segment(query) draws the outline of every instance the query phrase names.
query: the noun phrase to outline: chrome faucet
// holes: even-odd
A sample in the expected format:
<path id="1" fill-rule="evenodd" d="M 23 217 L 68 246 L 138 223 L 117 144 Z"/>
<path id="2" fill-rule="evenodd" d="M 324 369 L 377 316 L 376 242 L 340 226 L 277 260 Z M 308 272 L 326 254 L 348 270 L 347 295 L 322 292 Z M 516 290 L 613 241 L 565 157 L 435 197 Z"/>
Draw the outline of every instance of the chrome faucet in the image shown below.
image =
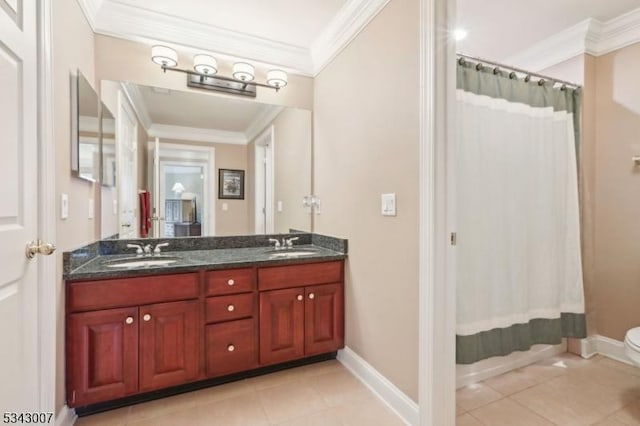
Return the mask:
<path id="1" fill-rule="evenodd" d="M 138 244 L 127 244 L 127 248 L 135 248 L 136 250 L 136 254 L 138 255 L 142 255 L 144 251 L 142 246 Z"/>
<path id="2" fill-rule="evenodd" d="M 156 255 L 161 253 L 161 248 L 170 246 L 169 245 L 168 241 L 164 243 L 160 243 L 156 245 L 153 251 L 154 254 Z"/>
<path id="3" fill-rule="evenodd" d="M 272 241 L 274 244 L 275 251 L 276 250 L 280 250 L 282 247 L 281 243 L 277 239 L 271 238 L 269 238 L 269 242 L 271 243 Z"/>

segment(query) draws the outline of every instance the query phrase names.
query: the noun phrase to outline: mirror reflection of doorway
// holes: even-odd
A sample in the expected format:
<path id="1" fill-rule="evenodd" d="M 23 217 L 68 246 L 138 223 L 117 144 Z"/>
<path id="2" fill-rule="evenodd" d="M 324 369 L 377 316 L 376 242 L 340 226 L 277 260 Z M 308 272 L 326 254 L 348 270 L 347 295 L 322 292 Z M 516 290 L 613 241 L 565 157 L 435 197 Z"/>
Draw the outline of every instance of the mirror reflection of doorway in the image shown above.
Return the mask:
<path id="1" fill-rule="evenodd" d="M 215 149 L 188 145 L 160 143 L 149 143 L 149 152 L 150 170 L 153 174 L 152 193 L 154 216 L 159 219 L 154 224 L 154 237 L 158 238 L 188 236 L 210 236 L 215 235 L 215 222 L 212 196 L 214 192 L 211 172 L 214 168 L 215 160 Z"/>
<path id="2" fill-rule="evenodd" d="M 202 236 L 202 208 L 205 198 L 204 183 L 206 165 L 194 165 L 184 162 L 180 163 L 166 162 L 161 161 L 161 186 L 163 193 L 161 199 L 165 198 L 161 204 L 165 221 L 160 234 L 164 237 L 185 236 Z"/>

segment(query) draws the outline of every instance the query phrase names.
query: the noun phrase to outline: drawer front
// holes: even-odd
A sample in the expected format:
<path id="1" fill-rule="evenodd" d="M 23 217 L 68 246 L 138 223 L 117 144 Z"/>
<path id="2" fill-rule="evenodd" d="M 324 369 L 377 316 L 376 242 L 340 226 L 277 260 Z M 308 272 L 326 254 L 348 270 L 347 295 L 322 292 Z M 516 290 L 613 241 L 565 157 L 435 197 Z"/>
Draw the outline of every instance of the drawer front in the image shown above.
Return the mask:
<path id="1" fill-rule="evenodd" d="M 206 326 L 206 363 L 207 375 L 210 377 L 223 375 L 254 368 L 257 366 L 257 349 L 256 342 L 255 323 L 254 319 L 246 319 L 219 324 L 210 325 Z"/>
<path id="2" fill-rule="evenodd" d="M 220 295 L 248 292 L 254 291 L 255 287 L 255 272 L 253 268 L 243 268 L 241 269 L 234 269 L 214 271 L 208 271 L 206 274 L 206 292 L 207 296 Z"/>
<path id="3" fill-rule="evenodd" d="M 152 276 L 79 282 L 74 282 L 67 285 L 68 296 L 67 303 L 68 312 L 77 312 L 148 304 L 199 298 L 199 279 L 196 273 Z"/>
<path id="4" fill-rule="evenodd" d="M 328 262 L 308 264 L 281 266 L 261 268 L 258 271 L 258 285 L 260 291 L 302 286 L 322 284 L 342 282 L 343 278 L 343 261 Z"/>
<path id="5" fill-rule="evenodd" d="M 206 319 L 207 323 L 213 323 L 251 317 L 253 316 L 256 296 L 254 293 L 241 294 L 226 296 L 209 297 L 206 301 Z"/>

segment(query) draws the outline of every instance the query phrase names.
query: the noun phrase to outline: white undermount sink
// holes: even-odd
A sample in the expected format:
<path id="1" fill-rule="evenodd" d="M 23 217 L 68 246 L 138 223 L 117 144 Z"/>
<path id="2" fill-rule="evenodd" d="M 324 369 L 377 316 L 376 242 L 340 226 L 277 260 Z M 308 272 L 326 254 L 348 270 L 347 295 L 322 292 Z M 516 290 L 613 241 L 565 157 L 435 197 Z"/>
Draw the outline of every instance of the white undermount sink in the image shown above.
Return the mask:
<path id="1" fill-rule="evenodd" d="M 177 262 L 179 258 L 170 257 L 146 258 L 141 258 L 137 257 L 135 258 L 127 258 L 119 259 L 107 262 L 106 266 L 112 268 L 125 268 L 140 267 L 159 266 L 168 265 Z"/>
<path id="2" fill-rule="evenodd" d="M 310 255 L 316 254 L 317 252 L 316 250 L 300 249 L 286 249 L 282 250 L 272 250 L 267 253 L 272 257 L 280 258 L 295 257 Z"/>

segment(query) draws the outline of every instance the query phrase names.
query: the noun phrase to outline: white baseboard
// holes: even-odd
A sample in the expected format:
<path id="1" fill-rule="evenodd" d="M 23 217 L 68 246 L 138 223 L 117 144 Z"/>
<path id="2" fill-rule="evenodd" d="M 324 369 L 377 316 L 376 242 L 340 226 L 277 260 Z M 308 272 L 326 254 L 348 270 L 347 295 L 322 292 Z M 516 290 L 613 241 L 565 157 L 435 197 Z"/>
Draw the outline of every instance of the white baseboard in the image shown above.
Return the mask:
<path id="1" fill-rule="evenodd" d="M 635 365 L 627 356 L 625 352 L 625 347 L 624 343 L 601 335 L 594 335 L 581 340 L 581 349 L 582 351 L 581 356 L 585 358 L 589 358 L 597 354 L 631 365 Z"/>
<path id="2" fill-rule="evenodd" d="M 55 426 L 72 426 L 75 422 L 77 420 L 77 416 L 74 409 L 71 409 L 65 404 L 60 411 L 56 417 L 55 422 Z"/>
<path id="3" fill-rule="evenodd" d="M 418 405 L 362 358 L 347 346 L 343 350 L 338 351 L 337 359 L 353 374 L 362 382 L 400 417 L 409 425 L 419 425 L 419 409 Z"/>
<path id="4" fill-rule="evenodd" d="M 503 357 L 494 357 L 468 365 L 456 365 L 456 389 L 491 378 L 554 356 L 558 354 L 566 352 L 566 340 L 563 338 L 563 343 L 558 345 L 534 345 L 529 351 L 523 352 L 515 352 Z"/>

